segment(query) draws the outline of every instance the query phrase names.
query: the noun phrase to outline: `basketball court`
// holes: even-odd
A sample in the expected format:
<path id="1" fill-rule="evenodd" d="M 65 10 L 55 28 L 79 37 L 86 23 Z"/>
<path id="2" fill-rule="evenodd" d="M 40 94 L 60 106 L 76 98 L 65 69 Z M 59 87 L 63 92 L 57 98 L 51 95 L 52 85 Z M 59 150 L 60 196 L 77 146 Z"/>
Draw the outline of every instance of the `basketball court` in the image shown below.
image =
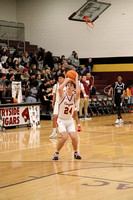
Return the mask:
<path id="1" fill-rule="evenodd" d="M 54 154 L 56 150 L 57 144 L 60 139 L 59 135 L 53 139 L 50 138 L 53 128 L 52 120 L 41 120 L 41 126 L 32 128 L 25 126 L 17 128 L 8 129 L 4 132 L 0 132 L 0 200 L 98 200 L 133 200 L 133 113 L 122 114 L 124 123 L 116 124 L 117 115 L 109 113 L 109 115 L 92 117 L 90 120 L 80 119 L 82 131 L 77 133 L 78 137 L 78 150 L 83 159 L 79 160 L 74 159 L 74 154 L 70 137 L 66 142 L 59 155 L 59 161 L 52 160 Z M 0 13 L 2 20 L 23 22 L 26 28 L 24 39 L 24 44 L 26 40 L 43 47 L 46 51 L 50 51 L 56 56 L 65 55 L 68 59 L 73 49 L 78 53 L 81 60 L 81 65 L 85 66 L 85 59 L 92 58 L 97 61 L 93 69 L 94 75 L 101 77 L 97 81 L 102 80 L 106 85 L 106 80 L 111 81 L 111 85 L 115 80 L 117 73 L 122 72 L 125 76 L 125 81 L 132 79 L 133 65 L 132 57 L 133 53 L 132 32 L 133 34 L 132 21 L 133 15 L 132 8 L 133 4 L 131 0 L 125 1 L 103 0 L 103 2 L 95 0 L 87 0 L 87 2 L 79 0 L 63 1 L 34 1 L 14 1 L 14 5 L 8 0 L 7 5 L 4 0 L 3 6 Z M 28 111 L 24 109 L 24 118 Z M 5 10 L 10 10 L 10 12 L 5 12 Z"/>
<path id="2" fill-rule="evenodd" d="M 53 161 L 52 158 L 55 151 L 57 142 L 60 138 L 51 139 L 49 138 L 52 128 L 52 121 L 41 121 L 41 128 L 28 128 L 10 129 L 0 134 L 0 199 L 4 200 L 11 199 L 17 199 L 21 200 L 26 199 L 41 200 L 45 199 L 49 200 L 56 199 L 87 199 L 99 200 L 103 199 L 118 200 L 118 199 L 125 200 L 132 200 L 133 196 L 133 173 L 132 169 L 133 165 L 133 136 L 132 138 L 133 130 L 133 114 L 123 114 L 124 124 L 120 126 L 114 124 L 116 117 L 116 115 L 99 117 L 95 117 L 87 121 L 83 120 L 81 121 L 82 131 L 77 133 L 79 141 L 79 151 L 82 156 L 82 160 L 75 160 L 73 157 L 73 151 L 70 139 L 67 142 L 61 151 L 60 156 L 58 161 Z"/>

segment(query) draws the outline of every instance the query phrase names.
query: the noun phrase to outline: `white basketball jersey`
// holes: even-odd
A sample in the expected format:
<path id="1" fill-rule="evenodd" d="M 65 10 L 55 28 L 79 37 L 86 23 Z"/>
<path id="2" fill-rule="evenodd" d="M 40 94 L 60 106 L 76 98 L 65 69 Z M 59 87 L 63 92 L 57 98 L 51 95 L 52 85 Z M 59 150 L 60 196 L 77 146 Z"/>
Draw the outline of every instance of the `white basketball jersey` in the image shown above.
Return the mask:
<path id="1" fill-rule="evenodd" d="M 83 91 L 84 89 L 84 85 L 79 81 L 78 81 L 80 89 L 80 91 Z M 76 88 L 74 92 L 76 95 Z"/>
<path id="2" fill-rule="evenodd" d="M 75 107 L 76 100 L 76 96 L 73 92 L 72 96 L 67 96 L 69 95 L 65 92 L 63 92 L 63 95 L 60 100 L 59 105 L 59 111 L 58 118 L 65 120 L 68 120 L 72 118 Z"/>
<path id="3" fill-rule="evenodd" d="M 55 102 L 58 103 L 59 103 L 59 85 L 60 87 L 59 83 L 58 83 L 54 85 L 53 89 L 53 93 L 57 94 L 56 95 L 56 99 Z M 66 87 L 64 87 L 63 90 L 64 92 L 66 89 Z"/>

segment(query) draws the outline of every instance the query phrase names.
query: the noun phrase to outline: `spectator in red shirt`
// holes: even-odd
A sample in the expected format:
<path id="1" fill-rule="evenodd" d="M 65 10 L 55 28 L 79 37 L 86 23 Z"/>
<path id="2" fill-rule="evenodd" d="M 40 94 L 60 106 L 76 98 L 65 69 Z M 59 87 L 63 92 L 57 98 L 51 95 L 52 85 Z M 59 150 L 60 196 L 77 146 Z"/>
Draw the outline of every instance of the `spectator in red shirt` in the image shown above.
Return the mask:
<path id="1" fill-rule="evenodd" d="M 88 101 L 90 93 L 90 90 L 89 85 L 86 81 L 86 76 L 83 76 L 81 82 L 83 84 L 85 91 L 86 95 L 83 95 L 82 91 L 81 90 L 80 97 L 80 107 L 79 111 L 80 117 L 84 116 L 82 114 L 83 106 L 84 108 L 84 113 L 85 119 L 86 119 L 90 118 L 88 116 Z"/>
<path id="2" fill-rule="evenodd" d="M 89 85 L 90 89 L 90 99 L 92 95 L 96 95 L 96 88 L 95 88 L 91 74 L 92 73 L 87 73 L 86 76 L 86 81 Z"/>
<path id="3" fill-rule="evenodd" d="M 86 76 L 86 81 L 89 85 L 90 86 L 90 90 L 92 90 L 93 85 L 93 81 L 91 75 L 91 73 L 87 73 Z"/>

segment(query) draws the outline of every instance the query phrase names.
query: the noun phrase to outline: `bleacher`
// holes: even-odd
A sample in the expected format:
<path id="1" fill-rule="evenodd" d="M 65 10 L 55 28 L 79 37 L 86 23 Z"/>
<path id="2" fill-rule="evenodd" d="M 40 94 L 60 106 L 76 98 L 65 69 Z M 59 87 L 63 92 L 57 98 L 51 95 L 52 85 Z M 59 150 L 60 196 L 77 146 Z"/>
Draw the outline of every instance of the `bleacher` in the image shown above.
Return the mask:
<path id="1" fill-rule="evenodd" d="M 24 51 L 24 43 L 21 41 L 13 40 L 9 40 L 9 47 L 8 46 L 8 41 L 6 40 L 4 40 L 0 39 L 0 49 L 4 48 L 5 46 L 7 49 L 7 56 L 12 57 L 12 52 L 16 50 L 19 51 Z M 29 54 L 33 53 L 37 50 L 38 46 L 36 45 L 31 45 L 30 42 L 26 41 L 25 42 L 25 51 L 28 51 Z"/>
<path id="2" fill-rule="evenodd" d="M 97 116 L 114 114 L 116 113 L 116 109 L 114 106 L 113 99 L 107 98 L 107 96 L 104 91 L 104 89 L 110 82 L 110 78 L 109 80 L 108 76 L 101 75 L 101 73 L 96 72 L 95 68 L 92 72 L 92 74 L 94 77 L 94 84 L 96 88 L 97 91 L 96 96 L 91 96 L 93 97 L 89 100 L 89 104 L 88 111 L 91 117 L 92 116 Z M 4 47 L 8 48 L 7 51 L 7 55 L 8 57 L 12 57 L 13 50 L 22 51 L 28 51 L 29 55 L 30 53 L 34 53 L 37 50 L 38 46 L 36 45 L 31 45 L 30 42 L 26 41 L 25 43 L 25 47 L 24 48 L 24 43 L 21 41 L 14 40 L 10 40 L 8 41 L 4 39 L 0 39 L 0 49 L 2 49 Z M 127 103 L 127 99 L 125 98 L 123 102 L 122 110 L 125 114 L 126 113 L 130 112 L 130 106 L 132 106 Z M 45 113 L 45 110 L 42 105 L 41 108 L 41 118 L 43 119 L 47 118 L 51 119 L 51 114 L 49 115 Z M 53 58 L 55 58 L 54 56 Z"/>

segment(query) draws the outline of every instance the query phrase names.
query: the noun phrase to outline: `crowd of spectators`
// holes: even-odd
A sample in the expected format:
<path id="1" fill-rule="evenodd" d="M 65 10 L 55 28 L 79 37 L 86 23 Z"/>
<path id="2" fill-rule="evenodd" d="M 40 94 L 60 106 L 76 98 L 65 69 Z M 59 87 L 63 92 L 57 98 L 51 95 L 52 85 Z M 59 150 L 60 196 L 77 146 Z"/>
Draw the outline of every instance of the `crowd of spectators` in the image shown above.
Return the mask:
<path id="1" fill-rule="evenodd" d="M 35 102 L 39 100 L 41 101 L 42 105 L 46 106 L 47 111 L 48 113 L 52 98 L 52 90 L 54 85 L 57 81 L 59 73 L 65 74 L 68 70 L 72 69 L 78 72 L 79 75 L 83 75 L 84 73 L 91 72 L 93 65 L 91 58 L 90 57 L 88 62 L 85 66 L 85 69 L 82 69 L 78 55 L 74 50 L 69 58 L 65 58 L 65 54 L 60 57 L 54 57 L 50 51 L 46 52 L 43 48 L 38 48 L 37 51 L 29 55 L 27 51 L 24 53 L 21 51 L 15 51 L 12 56 L 7 56 L 7 50 L 8 49 L 4 48 L 0 50 L 0 101 L 2 97 L 12 97 L 12 91 L 11 87 L 12 81 L 21 81 L 22 89 L 23 100 L 27 102 Z M 91 62 L 91 64 L 88 63 Z"/>

